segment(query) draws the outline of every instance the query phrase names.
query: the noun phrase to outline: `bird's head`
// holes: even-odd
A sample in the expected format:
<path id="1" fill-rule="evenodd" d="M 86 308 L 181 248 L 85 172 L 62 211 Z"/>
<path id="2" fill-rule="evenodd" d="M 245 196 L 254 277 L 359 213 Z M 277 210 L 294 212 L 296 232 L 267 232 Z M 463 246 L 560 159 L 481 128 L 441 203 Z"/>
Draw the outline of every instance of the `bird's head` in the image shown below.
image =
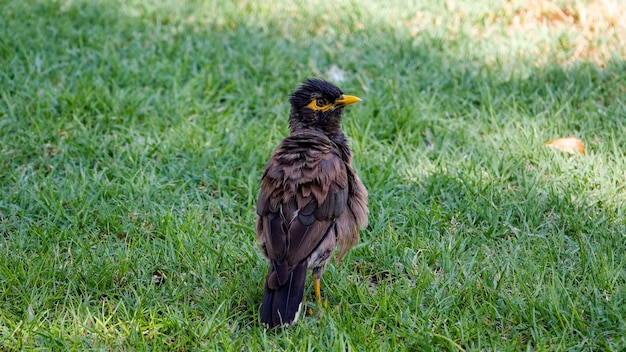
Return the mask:
<path id="1" fill-rule="evenodd" d="M 343 108 L 347 105 L 361 101 L 358 97 L 344 94 L 339 88 L 332 84 L 323 80 L 317 79 L 307 79 L 291 96 L 290 100 L 291 106 L 291 110 L 289 122 L 290 130 L 295 131 L 300 129 L 313 128 L 320 129 L 325 132 L 337 132 L 340 128 L 341 116 L 343 112 Z"/>

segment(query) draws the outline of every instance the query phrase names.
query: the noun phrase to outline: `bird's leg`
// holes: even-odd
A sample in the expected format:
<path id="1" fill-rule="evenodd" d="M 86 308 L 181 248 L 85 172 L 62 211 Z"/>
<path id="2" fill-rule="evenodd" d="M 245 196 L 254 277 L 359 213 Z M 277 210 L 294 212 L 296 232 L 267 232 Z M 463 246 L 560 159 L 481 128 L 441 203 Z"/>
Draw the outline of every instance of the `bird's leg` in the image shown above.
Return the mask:
<path id="1" fill-rule="evenodd" d="M 328 304 L 327 300 L 323 302 L 322 303 L 321 294 L 321 286 L 320 282 L 321 278 L 321 274 L 319 274 L 315 272 L 313 272 L 312 276 L 316 301 L 318 308 L 319 311 L 323 305 L 324 309 L 325 308 L 329 305 Z"/>
<path id="2" fill-rule="evenodd" d="M 320 279 L 316 273 L 313 273 L 312 277 L 313 279 L 314 289 L 317 305 L 318 303 L 318 307 L 321 306 L 321 294 Z"/>
<path id="3" fill-rule="evenodd" d="M 312 278 L 314 289 L 315 296 L 316 300 L 317 311 L 318 315 L 321 315 L 321 295 L 320 278 L 314 271 L 312 274 Z M 313 311 L 309 307 L 308 312 L 309 315 L 313 315 Z"/>

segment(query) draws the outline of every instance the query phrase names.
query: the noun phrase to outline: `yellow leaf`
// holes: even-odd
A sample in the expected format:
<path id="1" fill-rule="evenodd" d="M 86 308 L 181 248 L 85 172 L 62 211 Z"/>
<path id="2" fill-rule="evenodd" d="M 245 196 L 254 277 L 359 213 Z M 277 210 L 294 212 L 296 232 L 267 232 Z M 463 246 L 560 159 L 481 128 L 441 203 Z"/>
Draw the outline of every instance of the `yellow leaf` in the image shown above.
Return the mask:
<path id="1" fill-rule="evenodd" d="M 574 154 L 578 153 L 584 155 L 586 150 L 584 143 L 580 139 L 573 137 L 569 137 L 567 138 L 561 138 L 550 141 L 545 144 L 545 145 L 570 154 Z"/>

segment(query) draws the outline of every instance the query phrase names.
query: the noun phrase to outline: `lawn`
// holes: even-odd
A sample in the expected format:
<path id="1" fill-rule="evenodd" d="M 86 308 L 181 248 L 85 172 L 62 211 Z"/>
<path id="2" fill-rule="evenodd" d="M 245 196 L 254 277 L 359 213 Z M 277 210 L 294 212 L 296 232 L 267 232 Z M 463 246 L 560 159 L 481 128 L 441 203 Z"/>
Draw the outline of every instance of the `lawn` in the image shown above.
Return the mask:
<path id="1" fill-rule="evenodd" d="M 626 347 L 626 7 L 620 0 L 558 1 L 487 0 L 345 1 L 3 0 L 0 6 L 0 350 L 256 350 L 455 351 L 460 350 L 623 351 Z M 267 264 L 256 248 L 254 231 L 257 185 L 271 152 L 287 132 L 288 96 L 306 77 L 327 78 L 364 101 L 346 109 L 342 126 L 354 149 L 354 164 L 370 194 L 370 226 L 361 233 L 360 244 L 337 265 L 329 265 L 322 281 L 322 293 L 328 304 L 318 316 L 310 280 L 304 299 L 313 312 L 293 327 L 268 331 L 257 321 Z M 587 153 L 571 155 L 543 145 L 552 139 L 572 136 L 584 141 Z"/>

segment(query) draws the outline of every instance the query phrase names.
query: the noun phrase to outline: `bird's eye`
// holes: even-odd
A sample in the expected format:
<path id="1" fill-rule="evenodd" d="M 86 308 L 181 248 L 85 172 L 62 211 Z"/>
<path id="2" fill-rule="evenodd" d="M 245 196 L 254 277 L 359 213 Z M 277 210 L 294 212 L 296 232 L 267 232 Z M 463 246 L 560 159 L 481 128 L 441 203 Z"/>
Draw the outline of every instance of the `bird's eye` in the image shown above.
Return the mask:
<path id="1" fill-rule="evenodd" d="M 316 104 L 318 107 L 322 107 L 326 105 L 327 105 L 327 103 L 325 99 L 321 98 L 317 99 L 316 100 Z"/>

